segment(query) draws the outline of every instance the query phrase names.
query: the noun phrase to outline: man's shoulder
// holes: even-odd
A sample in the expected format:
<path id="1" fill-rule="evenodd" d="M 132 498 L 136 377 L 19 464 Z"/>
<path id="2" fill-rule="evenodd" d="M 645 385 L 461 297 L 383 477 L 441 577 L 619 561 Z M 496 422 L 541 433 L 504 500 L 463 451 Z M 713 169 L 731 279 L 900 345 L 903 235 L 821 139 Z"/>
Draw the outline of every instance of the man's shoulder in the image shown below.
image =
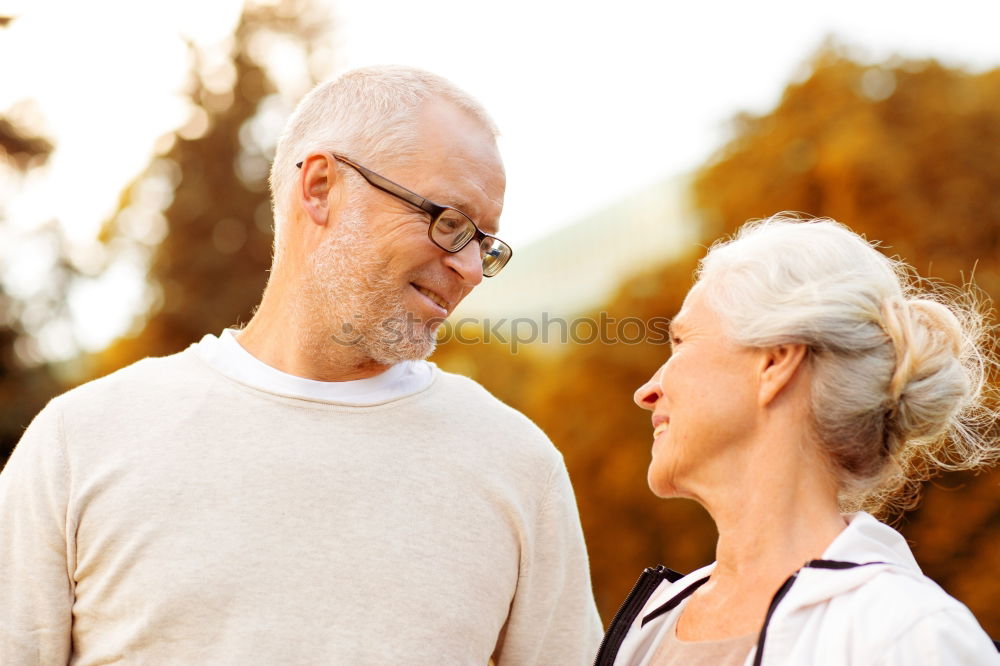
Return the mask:
<path id="1" fill-rule="evenodd" d="M 467 376 L 447 371 L 437 367 L 438 380 L 442 386 L 443 390 L 461 394 L 469 399 L 512 409 L 496 397 L 477 381 Z"/>
<path id="2" fill-rule="evenodd" d="M 544 432 L 529 417 L 496 397 L 480 384 L 469 377 L 438 369 L 437 386 L 433 399 L 441 402 L 441 408 L 454 415 L 453 422 L 457 428 L 465 424 L 474 427 L 481 437 L 502 439 L 504 450 L 512 454 L 517 448 L 528 454 L 545 456 L 555 462 L 561 455 Z"/>
<path id="3" fill-rule="evenodd" d="M 489 390 L 472 378 L 438 369 L 438 382 L 440 386 L 440 394 L 444 399 L 458 401 L 497 418 L 509 419 L 513 423 L 518 423 L 537 432 L 544 437 L 544 433 L 524 414 L 493 395 Z"/>
<path id="4" fill-rule="evenodd" d="M 65 410 L 73 411 L 80 408 L 90 411 L 108 402 L 118 406 L 146 397 L 155 399 L 165 391 L 173 392 L 179 383 L 190 381 L 192 372 L 198 370 L 198 362 L 188 349 L 171 355 L 160 357 L 147 357 L 101 377 L 88 381 L 56 397 L 50 404 Z"/>

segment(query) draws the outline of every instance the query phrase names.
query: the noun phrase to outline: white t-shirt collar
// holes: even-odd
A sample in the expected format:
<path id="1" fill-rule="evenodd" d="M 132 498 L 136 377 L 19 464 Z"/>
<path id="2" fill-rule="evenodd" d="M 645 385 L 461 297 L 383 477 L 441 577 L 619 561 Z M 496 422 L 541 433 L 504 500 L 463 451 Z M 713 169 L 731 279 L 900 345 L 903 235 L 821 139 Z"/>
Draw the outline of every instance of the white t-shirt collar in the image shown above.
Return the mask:
<path id="1" fill-rule="evenodd" d="M 293 397 L 358 406 L 382 403 L 410 395 L 426 388 L 433 381 L 434 365 L 424 360 L 414 360 L 397 363 L 381 374 L 365 379 L 329 382 L 300 377 L 283 372 L 256 358 L 237 341 L 234 329 L 225 329 L 219 337 L 208 333 L 194 347 L 197 354 L 207 363 L 223 374 L 237 381 L 265 391 Z"/>

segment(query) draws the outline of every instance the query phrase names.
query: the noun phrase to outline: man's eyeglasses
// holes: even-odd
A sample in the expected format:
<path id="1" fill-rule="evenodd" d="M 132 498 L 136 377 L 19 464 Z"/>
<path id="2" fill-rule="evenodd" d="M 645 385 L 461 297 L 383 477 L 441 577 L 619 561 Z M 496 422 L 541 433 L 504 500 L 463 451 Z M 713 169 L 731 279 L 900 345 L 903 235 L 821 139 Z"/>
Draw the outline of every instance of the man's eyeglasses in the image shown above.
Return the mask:
<path id="1" fill-rule="evenodd" d="M 340 155 L 329 153 L 336 159 L 355 169 L 372 186 L 400 199 L 427 213 L 430 217 L 428 236 L 435 245 L 450 253 L 457 253 L 474 240 L 478 243 L 482 262 L 482 272 L 485 277 L 492 277 L 498 274 L 510 260 L 512 253 L 511 247 L 495 236 L 482 232 L 470 217 L 456 208 L 437 204 L 386 178 Z M 296 166 L 300 168 L 304 162 L 298 162 Z"/>

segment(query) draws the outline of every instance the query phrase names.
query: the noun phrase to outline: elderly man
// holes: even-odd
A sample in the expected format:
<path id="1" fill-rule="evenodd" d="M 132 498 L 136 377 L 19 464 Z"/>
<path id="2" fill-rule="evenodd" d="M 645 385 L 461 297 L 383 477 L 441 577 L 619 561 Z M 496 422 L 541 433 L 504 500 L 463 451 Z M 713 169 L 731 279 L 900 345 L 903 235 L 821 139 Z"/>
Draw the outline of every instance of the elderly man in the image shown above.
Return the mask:
<path id="1" fill-rule="evenodd" d="M 423 359 L 433 350 L 436 327 L 483 278 L 496 275 L 510 258 L 510 247 L 495 237 L 506 182 L 491 121 L 478 103 L 440 77 L 405 67 L 357 70 L 316 88 L 299 105 L 281 138 L 271 174 L 276 230 L 274 263 L 261 305 L 245 330 L 211 335 L 174 356 L 143 361 L 54 399 L 31 424 L 0 478 L 0 663 L 7 664 L 474 664 L 582 664 L 591 660 L 600 638 L 582 533 L 562 456 L 532 423 L 468 379 L 442 372 Z"/>

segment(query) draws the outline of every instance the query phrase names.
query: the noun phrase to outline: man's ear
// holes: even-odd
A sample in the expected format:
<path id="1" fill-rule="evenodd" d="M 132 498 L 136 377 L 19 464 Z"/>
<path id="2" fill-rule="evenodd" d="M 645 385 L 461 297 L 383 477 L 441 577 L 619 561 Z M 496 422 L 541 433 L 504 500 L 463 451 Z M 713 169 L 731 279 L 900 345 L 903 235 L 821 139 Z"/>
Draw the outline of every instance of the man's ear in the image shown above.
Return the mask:
<path id="1" fill-rule="evenodd" d="M 786 344 L 762 350 L 758 399 L 761 406 L 766 406 L 772 403 L 793 380 L 805 362 L 807 351 L 807 346 L 800 344 Z"/>
<path id="2" fill-rule="evenodd" d="M 330 156 L 323 154 L 312 154 L 302 163 L 296 185 L 295 192 L 301 206 L 306 213 L 309 220 L 318 225 L 326 225 L 330 219 L 330 209 L 337 204 L 337 200 L 341 188 L 336 187 L 340 172 L 334 159 Z"/>

